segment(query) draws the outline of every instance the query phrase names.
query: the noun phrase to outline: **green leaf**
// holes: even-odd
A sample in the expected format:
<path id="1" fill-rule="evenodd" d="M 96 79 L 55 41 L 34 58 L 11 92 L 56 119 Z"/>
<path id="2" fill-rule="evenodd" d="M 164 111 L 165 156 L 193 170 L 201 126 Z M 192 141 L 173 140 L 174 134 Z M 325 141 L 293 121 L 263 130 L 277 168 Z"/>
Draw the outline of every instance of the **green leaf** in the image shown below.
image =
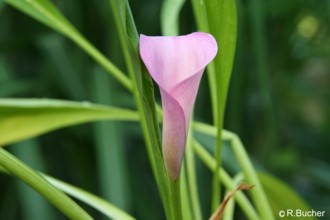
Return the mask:
<path id="1" fill-rule="evenodd" d="M 110 218 L 117 220 L 133 220 L 136 218 L 134 218 L 120 209 L 115 206 L 107 201 L 97 196 L 77 187 L 59 180 L 50 176 L 46 175 L 42 173 L 37 173 L 40 175 L 44 178 L 50 183 L 58 189 L 82 202 L 83 202 L 98 210 L 105 215 Z M 0 165 L 0 172 L 7 173 L 5 174 L 10 174 L 9 171 Z"/>
<path id="2" fill-rule="evenodd" d="M 266 219 L 268 220 L 275 219 L 273 215 L 272 211 L 265 193 L 258 177 L 251 161 L 246 150 L 238 136 L 230 131 L 222 130 L 222 136 L 224 140 L 230 141 L 231 148 L 239 163 L 240 169 L 244 175 L 245 179 L 247 182 L 256 186 L 255 190 L 251 191 L 252 198 L 260 214 L 261 219 Z M 207 134 L 215 136 L 217 135 L 217 128 L 213 126 L 207 125 L 202 123 L 198 123 L 194 122 L 194 128 L 198 131 Z"/>
<path id="3" fill-rule="evenodd" d="M 266 194 L 269 200 L 273 212 L 277 214 L 281 211 L 287 212 L 287 210 L 293 210 L 295 213 L 295 210 L 309 211 L 312 210 L 302 197 L 297 194 L 291 187 L 279 179 L 269 174 L 265 173 L 258 173 L 258 176 Z M 304 217 L 304 219 L 312 220 L 317 219 L 312 217 Z M 292 217 L 288 216 L 280 219 L 292 219 Z"/>
<path id="4" fill-rule="evenodd" d="M 237 192 L 236 196 L 235 194 L 235 199 L 248 219 L 254 220 L 258 220 L 260 219 L 255 209 L 247 198 L 246 195 L 241 192 Z M 209 152 L 195 139 L 193 141 L 193 147 L 196 154 L 207 167 L 208 167 L 213 173 L 216 167 L 216 165 L 215 167 L 216 162 Z M 228 190 L 232 190 L 235 186 L 235 182 L 223 168 L 221 168 L 218 172 L 218 181 L 222 180 L 221 181 L 221 182 Z"/>
<path id="5" fill-rule="evenodd" d="M 236 46 L 237 28 L 237 16 L 235 0 L 210 0 L 206 1 L 202 0 L 191 0 L 197 25 L 199 30 L 202 31 L 211 33 L 215 38 L 218 44 L 219 50 L 217 55 L 212 63 L 208 66 L 209 78 L 212 100 L 215 124 L 222 126 L 222 120 L 224 112 L 229 83 L 231 76 Z"/>
<path id="6" fill-rule="evenodd" d="M 57 10 L 51 2 L 47 0 L 37 0 L 33 1 L 23 0 L 5 0 L 5 2 L 14 7 L 29 15 L 40 22 L 64 34 L 64 33 L 70 29 L 72 29 L 72 27 L 65 19 Z"/>
<path id="7" fill-rule="evenodd" d="M 218 43 L 219 48 L 219 52 L 214 61 L 216 70 L 216 80 L 218 95 L 218 105 L 220 114 L 223 114 L 225 107 L 226 100 L 228 88 L 232 70 L 235 52 L 236 45 L 237 29 L 237 22 L 236 5 L 235 0 L 211 0 L 205 2 L 208 19 L 209 29 L 210 33 L 214 36 Z M 223 117 L 222 115 L 219 116 Z"/>
<path id="8" fill-rule="evenodd" d="M 215 70 L 211 73 L 216 75 L 211 75 L 210 86 L 212 93 L 216 92 L 216 95 L 213 94 L 212 103 L 214 107 L 213 110 L 217 114 L 214 114 L 214 121 L 219 131 L 217 137 L 215 156 L 217 163 L 217 167 L 220 167 L 221 163 L 221 131 L 223 126 L 225 109 L 228 90 L 233 64 L 236 44 L 237 28 L 237 22 L 236 5 L 235 0 L 210 0 L 205 2 L 209 31 L 215 38 L 219 47 L 218 53 L 214 60 L 214 66 Z M 214 210 L 219 202 L 220 189 L 216 179 L 217 172 L 214 172 L 213 183 L 213 190 L 212 207 Z"/>
<path id="9" fill-rule="evenodd" d="M 236 4 L 234 0 L 210 0 L 206 1 L 202 0 L 192 0 L 192 3 L 198 27 L 202 31 L 210 32 L 215 38 L 219 47 L 218 53 L 214 60 L 208 67 L 208 75 L 210 87 L 214 124 L 218 127 L 218 131 L 216 146 L 215 157 L 217 161 L 217 167 L 220 167 L 221 163 L 221 132 L 223 125 L 226 102 L 228 90 L 233 64 L 236 44 L 237 26 Z M 212 209 L 215 209 L 220 200 L 220 188 L 216 178 L 217 172 L 215 170 L 213 180 L 213 188 Z"/>
<path id="10" fill-rule="evenodd" d="M 83 50 L 99 63 L 99 64 L 116 78 L 123 86 L 129 90 L 133 89 L 131 88 L 131 82 L 125 74 L 123 73 L 111 62 L 102 54 L 88 41 L 78 32 L 75 28 L 60 12 L 49 0 L 5 0 L 8 4 L 21 11 L 27 14 L 40 22 L 61 33 L 70 39 L 83 49 Z"/>
<path id="11" fill-rule="evenodd" d="M 185 2 L 185 0 L 165 0 L 163 3 L 161 10 L 161 24 L 162 34 L 164 35 L 171 36 L 175 36 L 179 34 L 179 17 L 180 11 L 183 6 Z"/>
<path id="12" fill-rule="evenodd" d="M 138 115 L 134 111 L 118 108 L 92 104 L 88 102 L 78 102 L 43 99 L 0 99 L 0 145 L 4 145 L 42 134 L 59 128 L 93 121 L 104 120 L 138 120 Z"/>
<path id="13" fill-rule="evenodd" d="M 56 214 L 51 204 L 46 201 L 42 196 L 30 187 L 21 181 L 15 181 L 15 189 L 17 196 L 17 200 L 19 201 L 20 211 L 21 215 L 26 219 L 39 219 L 56 220 Z M 35 169 L 40 170 L 47 170 L 45 162 L 46 157 L 44 157 L 41 151 L 41 147 L 36 139 L 31 139 L 10 146 L 10 152 L 24 162 Z"/>
<path id="14" fill-rule="evenodd" d="M 2 148 L 0 148 L 0 165 L 4 167 L 8 171 L 12 174 L 16 176 L 29 185 L 46 198 L 50 202 L 60 210 L 65 215 L 70 219 L 92 219 L 86 212 L 71 199 L 62 192 L 58 190 L 40 175 L 33 170 L 22 162 L 6 151 Z"/>
<path id="15" fill-rule="evenodd" d="M 191 0 L 194 12 L 194 14 L 197 26 L 199 30 L 199 31 L 208 32 L 209 32 L 209 28 L 208 23 L 206 9 L 204 0 Z"/>
<path id="16" fill-rule="evenodd" d="M 161 151 L 161 141 L 159 129 L 159 126 L 156 115 L 156 107 L 154 97 L 154 89 L 152 80 L 146 69 L 141 64 L 140 57 L 138 52 L 139 38 L 128 2 L 127 0 L 109 0 L 115 20 L 119 35 L 127 68 L 130 76 L 133 82 L 133 92 L 135 100 L 141 119 L 141 124 L 148 154 L 151 165 L 162 200 L 167 217 L 171 218 L 172 214 L 169 200 L 170 190 L 169 185 Z"/>
<path id="17" fill-rule="evenodd" d="M 115 220 L 133 220 L 136 218 L 134 218 L 120 209 L 103 199 L 79 188 L 64 182 L 51 177 L 46 175 L 43 175 L 47 180 L 57 188 L 61 190 L 71 196 L 87 204 L 105 214 L 106 216 Z"/>

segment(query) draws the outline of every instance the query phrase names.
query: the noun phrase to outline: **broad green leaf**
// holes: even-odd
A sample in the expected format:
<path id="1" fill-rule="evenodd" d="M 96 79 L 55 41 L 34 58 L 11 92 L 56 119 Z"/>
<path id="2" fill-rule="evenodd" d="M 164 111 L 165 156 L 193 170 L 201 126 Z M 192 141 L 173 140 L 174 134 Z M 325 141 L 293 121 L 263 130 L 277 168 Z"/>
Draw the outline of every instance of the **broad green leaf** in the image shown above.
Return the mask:
<path id="1" fill-rule="evenodd" d="M 273 211 L 277 216 L 280 211 L 284 211 L 285 213 L 289 210 L 293 210 L 295 213 L 295 210 L 309 211 L 312 210 L 306 202 L 288 185 L 279 179 L 269 174 L 265 173 L 259 173 L 258 176 L 268 198 Z M 317 219 L 312 217 L 304 217 L 304 219 L 312 220 Z M 280 219 L 293 219 L 289 216 L 286 216 Z"/>
<path id="2" fill-rule="evenodd" d="M 185 2 L 185 0 L 165 0 L 162 5 L 160 19 L 161 17 L 161 24 L 162 34 L 166 36 L 175 36 L 179 34 L 179 17 L 180 11 L 183 6 Z"/>
<path id="3" fill-rule="evenodd" d="M 9 153 L 2 148 L 0 148 L 0 166 L 4 167 L 7 171 L 16 176 L 27 184 L 33 188 L 47 199 L 51 203 L 55 206 L 65 215 L 70 219 L 93 219 L 86 212 L 71 199 L 62 192 L 57 189 L 46 180 L 39 174 L 19 160 Z"/>
<path id="4" fill-rule="evenodd" d="M 61 13 L 49 0 L 5 0 L 8 4 L 32 17 L 40 22 L 61 33 L 70 39 L 74 42 L 79 46 L 88 54 L 94 59 L 105 69 L 110 73 L 124 86 L 129 90 L 133 89 L 131 88 L 131 82 L 126 75 L 122 73 L 119 69 L 102 54 L 88 41 L 78 32 L 75 28 Z"/>
<path id="5" fill-rule="evenodd" d="M 5 145 L 42 134 L 59 128 L 93 121 L 104 120 L 138 120 L 138 116 L 134 111 L 118 108 L 92 104 L 88 102 L 78 102 L 43 99 L 0 99 L 0 145 Z"/>

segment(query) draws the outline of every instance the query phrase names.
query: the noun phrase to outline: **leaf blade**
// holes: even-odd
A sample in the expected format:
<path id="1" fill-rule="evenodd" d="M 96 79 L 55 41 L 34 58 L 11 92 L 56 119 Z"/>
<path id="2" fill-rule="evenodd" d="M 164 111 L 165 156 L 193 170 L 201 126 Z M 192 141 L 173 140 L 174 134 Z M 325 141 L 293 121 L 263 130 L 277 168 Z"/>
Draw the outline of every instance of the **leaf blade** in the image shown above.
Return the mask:
<path id="1" fill-rule="evenodd" d="M 127 213 L 113 205 L 107 201 L 95 195 L 80 188 L 67 183 L 50 176 L 42 173 L 38 173 L 54 186 L 58 189 L 71 196 L 89 205 L 102 213 L 110 218 L 112 218 L 118 220 L 134 220 L 135 218 L 131 216 Z M 0 165 L 0 172 L 6 173 L 7 174 L 11 174 L 7 169 Z"/>
<path id="2" fill-rule="evenodd" d="M 41 194 L 50 202 L 60 210 L 64 214 L 71 219 L 91 219 L 93 218 L 72 200 L 62 192 L 58 190 L 40 175 L 39 174 L 2 148 L 0 148 L 0 165 L 2 166 L 11 173 L 16 176 L 29 185 Z"/>
<path id="3" fill-rule="evenodd" d="M 161 144 L 159 128 L 156 113 L 156 107 L 154 97 L 154 89 L 151 77 L 146 70 L 141 64 L 140 57 L 138 52 L 139 42 L 139 38 L 128 0 L 109 0 L 110 5 L 113 13 L 122 47 L 127 68 L 133 83 L 133 92 L 138 111 L 142 118 L 141 125 L 146 145 L 147 152 L 159 191 L 164 206 L 165 212 L 168 218 L 172 217 L 172 212 L 169 201 L 170 189 L 161 151 Z"/>
<path id="4" fill-rule="evenodd" d="M 60 128 L 93 121 L 104 120 L 121 120 L 136 121 L 139 117 L 134 111 L 118 108 L 92 104 L 87 102 L 78 102 L 44 99 L 0 99 L 0 145 L 5 145 L 42 134 Z"/>
<path id="5" fill-rule="evenodd" d="M 221 131 L 223 126 L 226 102 L 228 90 L 234 59 L 236 45 L 237 25 L 236 4 L 234 0 L 220 0 L 222 1 L 213 0 L 205 2 L 209 28 L 210 33 L 214 36 L 219 46 L 219 54 L 214 58 L 215 76 L 215 85 L 211 86 L 216 88 L 216 103 L 212 104 L 219 106 L 214 120 L 215 124 L 218 128 L 218 132 L 216 145 L 215 156 L 217 163 L 217 167 L 221 167 Z M 217 173 L 214 171 L 213 180 L 213 186 L 212 209 L 215 209 L 219 201 L 220 188 L 217 182 Z"/>
<path id="6" fill-rule="evenodd" d="M 266 194 L 269 199 L 269 202 L 274 213 L 278 213 L 283 210 L 298 210 L 307 211 L 311 209 L 304 199 L 295 192 L 290 186 L 274 176 L 263 172 L 258 172 L 258 176 Z M 315 220 L 315 218 L 306 216 L 305 218 L 311 220 Z M 289 219 L 293 218 L 288 216 L 282 219 Z"/>
<path id="7" fill-rule="evenodd" d="M 61 13 L 49 0 L 35 0 L 31 1 L 27 0 L 5 0 L 8 4 L 17 9 L 23 12 L 42 23 L 51 28 L 59 32 L 70 39 L 74 42 L 97 62 L 122 84 L 126 89 L 131 90 L 132 88 L 131 82 L 129 78 L 116 66 L 101 53 L 85 38 L 76 29 Z"/>
<path id="8" fill-rule="evenodd" d="M 44 175 L 45 178 L 56 187 L 71 196 L 89 205 L 98 210 L 107 216 L 114 219 L 119 220 L 132 220 L 136 219 L 115 206 L 103 199 L 86 191 L 74 186 L 46 175 Z"/>

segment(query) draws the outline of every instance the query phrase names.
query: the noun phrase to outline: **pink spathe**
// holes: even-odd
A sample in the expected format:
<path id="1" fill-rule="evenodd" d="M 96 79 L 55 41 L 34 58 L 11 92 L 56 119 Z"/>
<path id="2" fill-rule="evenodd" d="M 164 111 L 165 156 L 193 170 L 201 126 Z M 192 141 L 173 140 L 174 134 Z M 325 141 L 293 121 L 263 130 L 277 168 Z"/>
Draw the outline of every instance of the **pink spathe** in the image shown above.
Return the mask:
<path id="1" fill-rule="evenodd" d="M 186 142 L 190 119 L 201 77 L 207 64 L 211 62 L 217 53 L 217 44 L 212 35 L 206 33 L 196 32 L 191 34 L 182 36 L 150 36 L 140 35 L 140 53 L 141 57 L 153 79 L 159 85 L 162 100 L 163 114 L 163 154 L 165 163 L 168 173 L 172 180 L 176 180 L 179 175 Z"/>

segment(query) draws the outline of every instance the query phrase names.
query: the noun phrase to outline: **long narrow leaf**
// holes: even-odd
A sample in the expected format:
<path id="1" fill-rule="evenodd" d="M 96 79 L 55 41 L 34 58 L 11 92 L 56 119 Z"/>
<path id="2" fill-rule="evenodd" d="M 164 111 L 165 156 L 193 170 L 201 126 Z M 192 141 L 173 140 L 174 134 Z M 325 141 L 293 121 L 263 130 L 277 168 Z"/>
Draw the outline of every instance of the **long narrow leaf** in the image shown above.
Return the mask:
<path id="1" fill-rule="evenodd" d="M 40 194 L 35 191 L 30 187 L 21 181 L 15 181 L 15 192 L 17 189 L 17 196 L 21 210 L 20 212 L 25 219 L 40 219 L 55 220 L 56 216 L 53 208 Z M 45 162 L 46 158 L 42 155 L 41 151 L 41 147 L 38 142 L 34 139 L 30 139 L 10 146 L 10 152 L 19 158 L 30 166 L 36 169 L 43 171 L 47 170 Z"/>
<path id="2" fill-rule="evenodd" d="M 225 108 L 229 83 L 231 76 L 236 44 L 237 26 L 237 20 L 235 0 L 211 0 L 206 2 L 206 8 L 210 33 L 216 38 L 219 46 L 219 52 L 214 61 L 215 69 L 215 83 L 216 85 L 217 99 L 216 103 L 212 103 L 218 107 L 216 107 L 217 113 L 215 120 L 215 124 L 218 128 L 218 132 L 216 145 L 215 156 L 217 162 L 216 166 L 221 167 L 221 133 L 223 125 Z M 214 209 L 219 202 L 219 196 L 220 188 L 217 179 L 217 172 L 215 170 L 213 180 L 213 188 L 212 209 Z"/>
<path id="3" fill-rule="evenodd" d="M 110 73 L 127 89 L 131 90 L 131 81 L 111 62 L 102 54 L 88 41 L 78 32 L 75 28 L 61 13 L 49 0 L 5 0 L 8 4 L 32 17 L 40 22 L 61 33 L 73 41 L 84 50 L 88 54 L 93 58 L 104 68 Z"/>
<path id="4" fill-rule="evenodd" d="M 64 214 L 71 219 L 92 219 L 86 212 L 71 199 L 62 192 L 58 190 L 40 175 L 33 170 L 22 162 L 6 151 L 2 148 L 0 148 L 0 165 L 2 166 L 12 174 L 16 176 L 29 185 L 41 194 L 50 202 L 60 210 Z"/>
<path id="5" fill-rule="evenodd" d="M 213 0 L 209 1 L 206 1 L 206 8 L 210 33 L 215 37 L 219 45 L 219 54 L 215 57 L 216 76 L 216 80 L 218 95 L 218 104 L 220 113 L 224 114 L 223 113 L 226 101 L 227 93 L 228 88 L 232 70 L 235 52 L 236 45 L 237 29 L 237 24 L 236 5 L 234 0 Z"/>
<path id="6" fill-rule="evenodd" d="M 217 160 L 217 167 L 220 167 L 221 163 L 221 135 L 222 128 L 229 83 L 232 69 L 236 44 L 237 24 L 236 7 L 235 0 L 211 0 L 207 1 L 201 0 L 192 0 L 194 12 L 197 24 L 200 30 L 210 32 L 217 40 L 219 47 L 219 52 L 214 61 L 210 66 L 209 64 L 208 72 L 213 112 L 213 117 L 214 123 L 218 128 L 218 132 L 216 146 L 215 157 Z M 214 210 L 220 199 L 220 188 L 217 179 L 217 171 L 214 171 L 213 188 L 212 209 Z"/>
<path id="7" fill-rule="evenodd" d="M 115 220 L 134 220 L 135 218 L 131 216 L 107 201 L 95 195 L 77 187 L 59 180 L 50 176 L 40 173 L 38 173 L 54 186 L 58 189 L 82 202 L 83 202 L 89 205 L 99 211 L 105 215 L 110 218 L 112 218 Z M 9 171 L 0 165 L 0 172 L 9 173 Z"/>
<path id="8" fill-rule="evenodd" d="M 262 219 L 268 219 L 270 220 L 275 218 L 270 207 L 268 199 L 266 195 L 258 177 L 251 161 L 249 158 L 247 153 L 240 139 L 236 134 L 229 131 L 223 131 L 224 140 L 227 140 L 231 142 L 233 152 L 238 160 L 241 169 L 245 176 L 246 181 L 256 186 L 257 186 L 255 190 L 251 192 L 254 201 Z M 217 130 L 215 127 L 207 125 L 200 123 L 195 123 L 194 128 L 199 131 L 210 135 L 217 136 Z"/>
<path id="9" fill-rule="evenodd" d="M 238 204 L 240 205 L 242 210 L 245 214 L 248 219 L 253 220 L 258 220 L 260 219 L 257 212 L 256 211 L 250 202 L 245 195 L 241 192 L 237 192 L 237 193 L 234 197 Z M 195 139 L 193 141 L 193 147 L 196 154 L 209 169 L 213 172 L 214 172 L 216 162 L 209 152 Z M 218 172 L 218 181 L 221 180 L 221 182 L 228 190 L 232 190 L 234 188 L 235 184 L 235 183 L 223 168 L 221 168 Z"/>
<path id="10" fill-rule="evenodd" d="M 42 134 L 59 128 L 93 121 L 104 120 L 124 120 L 133 121 L 138 120 L 138 116 L 134 111 L 118 108 L 92 104 L 87 102 L 77 102 L 43 99 L 0 99 L 0 145 L 5 145 Z"/>
<path id="11" fill-rule="evenodd" d="M 154 173 L 156 181 L 163 203 L 166 214 L 170 219 L 171 215 L 168 198 L 169 194 L 169 186 L 167 182 L 167 175 L 165 169 L 161 152 L 161 145 L 159 127 L 156 115 L 156 109 L 154 97 L 154 90 L 152 80 L 150 76 L 146 71 L 142 71 L 138 50 L 139 38 L 128 2 L 125 0 L 109 0 L 116 23 L 128 71 L 133 82 L 133 91 L 137 107 L 140 115 L 143 120 L 141 120 L 141 124 L 144 136 L 146 142 L 146 146 L 152 169 Z"/>
<path id="12" fill-rule="evenodd" d="M 120 209 L 105 200 L 90 193 L 79 188 L 64 182 L 51 177 L 46 175 L 43 176 L 52 184 L 57 188 L 61 190 L 71 196 L 93 207 L 101 212 L 107 216 L 114 219 L 115 220 L 132 220 L 136 219 L 134 218 Z"/>

